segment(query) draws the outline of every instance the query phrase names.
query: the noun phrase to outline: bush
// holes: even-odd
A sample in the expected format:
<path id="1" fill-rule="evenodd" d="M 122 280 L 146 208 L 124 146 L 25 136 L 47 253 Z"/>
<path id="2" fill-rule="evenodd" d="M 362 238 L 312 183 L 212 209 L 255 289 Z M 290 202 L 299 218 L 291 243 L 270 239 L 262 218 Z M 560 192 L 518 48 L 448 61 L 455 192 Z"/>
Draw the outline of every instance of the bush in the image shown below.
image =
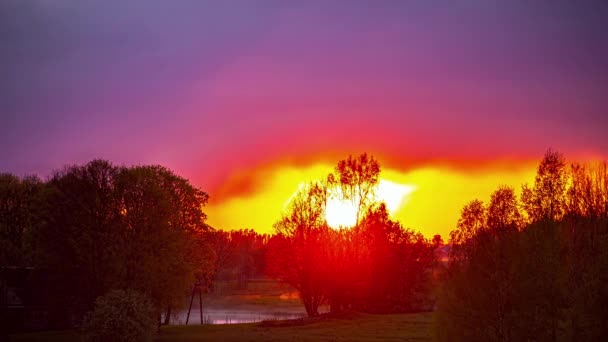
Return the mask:
<path id="1" fill-rule="evenodd" d="M 85 340 L 90 342 L 113 341 L 121 342 L 142 341 L 151 341 L 156 323 L 153 305 L 149 299 L 139 292 L 128 290 L 113 290 L 102 296 L 97 298 L 94 309 L 85 320 L 83 326 L 85 333 Z"/>

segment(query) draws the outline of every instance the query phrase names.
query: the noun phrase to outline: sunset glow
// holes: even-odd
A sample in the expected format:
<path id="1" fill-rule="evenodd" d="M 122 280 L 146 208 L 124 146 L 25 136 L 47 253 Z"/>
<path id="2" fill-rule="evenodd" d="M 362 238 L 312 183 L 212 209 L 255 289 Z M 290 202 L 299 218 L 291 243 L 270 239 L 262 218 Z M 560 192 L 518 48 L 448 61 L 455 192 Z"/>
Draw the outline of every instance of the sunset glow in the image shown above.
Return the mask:
<path id="1" fill-rule="evenodd" d="M 411 185 L 406 185 L 400 184 L 386 180 L 380 180 L 378 185 L 374 190 L 374 194 L 370 197 L 370 201 L 375 202 L 383 202 L 385 203 L 390 215 L 394 215 L 407 201 L 409 195 L 414 191 L 416 187 Z M 357 202 L 355 201 L 340 199 L 336 197 L 328 199 L 326 210 L 326 217 L 328 225 L 333 228 L 348 228 L 356 225 L 357 219 Z"/>
<path id="2" fill-rule="evenodd" d="M 347 200 L 333 199 L 329 199 L 327 204 L 326 211 L 326 216 L 327 224 L 331 227 L 335 229 L 342 228 L 349 228 L 356 225 L 357 215 L 357 206 L 353 201 Z"/>
<path id="3" fill-rule="evenodd" d="M 500 183 L 511 186 L 519 193 L 522 183 L 533 181 L 535 164 L 547 148 L 555 148 L 572 160 L 599 160 L 608 157 L 606 83 L 608 53 L 602 33 L 606 22 L 595 8 L 576 8 L 575 4 L 548 6 L 549 15 L 525 2 L 482 2 L 474 6 L 451 1 L 440 6 L 402 2 L 386 5 L 290 2 L 273 7 L 246 2 L 233 6 L 203 2 L 173 5 L 160 1 L 149 1 L 144 12 L 136 6 L 102 3 L 75 2 L 69 6 L 55 6 L 53 2 L 29 2 L 20 6 L 1 4 L 10 39 L 3 57 L 9 73 L 3 79 L 10 94 L 0 129 L 6 142 L 0 152 L 0 170 L 21 175 L 37 174 L 44 178 L 68 164 L 83 163 L 100 157 L 119 165 L 161 164 L 180 174 L 211 196 L 204 210 L 212 227 L 228 230 L 247 228 L 270 234 L 286 202 L 302 182 L 323 178 L 341 158 L 366 152 L 377 157 L 383 167 L 377 196 L 386 203 L 392 216 L 429 236 L 438 233 L 446 236 L 456 223 L 461 207 L 473 198 L 487 198 Z M 331 203 L 327 219 L 334 224 L 352 225 L 352 208 L 343 203 Z M 106 21 L 120 13 L 116 23 Z"/>
<path id="4" fill-rule="evenodd" d="M 506 162 L 472 168 L 467 166 L 453 167 L 441 165 L 423 167 L 403 168 L 391 164 L 383 168 L 379 188 L 375 194 L 386 203 L 392 217 L 399 220 L 404 226 L 419 230 L 426 236 L 430 237 L 438 233 L 445 237 L 455 226 L 462 207 L 473 198 L 487 198 L 501 184 L 512 186 L 519 195 L 522 183 L 533 182 L 536 167 L 534 161 L 523 160 L 518 162 Z M 231 178 L 219 189 L 221 195 L 211 198 L 206 211 L 211 226 L 237 229 L 253 226 L 258 232 L 271 233 L 273 225 L 280 217 L 282 210 L 286 209 L 290 199 L 304 182 L 322 179 L 333 170 L 333 165 L 326 163 L 311 163 L 307 165 L 294 165 L 272 164 L 252 169 Z M 349 225 L 353 222 L 351 205 L 333 202 L 328 210 L 336 212 L 328 217 L 328 221 Z M 380 163 L 389 164 L 386 159 L 380 158 Z"/>

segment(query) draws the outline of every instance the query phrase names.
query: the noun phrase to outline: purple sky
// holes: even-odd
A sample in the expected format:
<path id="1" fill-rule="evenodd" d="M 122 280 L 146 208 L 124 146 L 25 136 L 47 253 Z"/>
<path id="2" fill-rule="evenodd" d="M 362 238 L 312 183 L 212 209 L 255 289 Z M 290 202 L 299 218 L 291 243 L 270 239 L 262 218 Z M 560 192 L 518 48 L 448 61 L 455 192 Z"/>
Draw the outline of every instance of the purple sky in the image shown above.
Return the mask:
<path id="1" fill-rule="evenodd" d="M 537 158 L 550 146 L 570 155 L 608 155 L 608 2 L 604 1 L 294 1 L 101 1 L 1 0 L 0 5 L 0 171 L 46 175 L 63 165 L 102 158 L 121 164 L 155 163 L 165 165 L 206 188 L 217 186 L 231 170 L 278 159 L 336 151 L 374 151 L 410 160 L 447 159 Z"/>

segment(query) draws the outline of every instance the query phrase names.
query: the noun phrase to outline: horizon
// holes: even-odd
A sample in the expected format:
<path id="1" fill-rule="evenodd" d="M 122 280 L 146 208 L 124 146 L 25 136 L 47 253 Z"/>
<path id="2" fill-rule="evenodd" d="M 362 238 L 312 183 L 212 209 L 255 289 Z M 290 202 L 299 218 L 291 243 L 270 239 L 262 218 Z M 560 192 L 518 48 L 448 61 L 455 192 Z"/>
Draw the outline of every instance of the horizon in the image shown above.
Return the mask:
<path id="1" fill-rule="evenodd" d="M 337 160 L 367 151 L 382 162 L 384 180 L 416 189 L 403 197 L 393 216 L 404 224 L 429 236 L 438 233 L 444 236 L 455 226 L 461 208 L 472 198 L 487 198 L 499 183 L 511 186 L 519 192 L 522 184 L 532 182 L 536 163 L 548 147 L 561 151 L 569 160 L 591 161 L 607 159 L 608 102 L 604 95 L 608 89 L 608 49 L 604 41 L 608 26 L 604 19 L 608 6 L 558 1 L 549 6 L 519 2 L 500 3 L 474 2 L 385 3 L 374 7 L 363 1 L 350 4 L 301 3 L 262 5 L 243 2 L 233 4 L 184 2 L 176 5 L 153 1 L 124 3 L 3 2 L 0 6 L 6 46 L 0 62 L 9 67 L 0 85 L 4 91 L 1 132 L 0 171 L 45 176 L 65 165 L 83 163 L 96 158 L 107 159 L 119 165 L 158 164 L 170 168 L 212 196 L 205 210 L 212 226 L 223 229 L 251 228 L 263 233 L 271 232 L 284 204 L 301 183 L 329 172 Z"/>

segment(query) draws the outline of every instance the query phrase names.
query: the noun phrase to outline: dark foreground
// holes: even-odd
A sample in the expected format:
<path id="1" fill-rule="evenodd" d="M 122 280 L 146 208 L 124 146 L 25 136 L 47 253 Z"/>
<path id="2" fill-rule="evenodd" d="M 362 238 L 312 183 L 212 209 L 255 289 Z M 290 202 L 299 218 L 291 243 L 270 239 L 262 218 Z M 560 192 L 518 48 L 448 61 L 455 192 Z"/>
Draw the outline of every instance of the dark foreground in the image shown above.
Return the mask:
<path id="1" fill-rule="evenodd" d="M 281 321 L 249 324 L 178 326 L 163 327 L 161 334 L 155 339 L 159 341 L 431 341 L 432 313 L 381 315 L 358 314 L 351 313 L 339 317 L 308 320 L 291 322 L 286 324 Z M 80 337 L 78 333 L 73 331 L 55 332 L 15 335 L 10 341 L 79 341 Z"/>

